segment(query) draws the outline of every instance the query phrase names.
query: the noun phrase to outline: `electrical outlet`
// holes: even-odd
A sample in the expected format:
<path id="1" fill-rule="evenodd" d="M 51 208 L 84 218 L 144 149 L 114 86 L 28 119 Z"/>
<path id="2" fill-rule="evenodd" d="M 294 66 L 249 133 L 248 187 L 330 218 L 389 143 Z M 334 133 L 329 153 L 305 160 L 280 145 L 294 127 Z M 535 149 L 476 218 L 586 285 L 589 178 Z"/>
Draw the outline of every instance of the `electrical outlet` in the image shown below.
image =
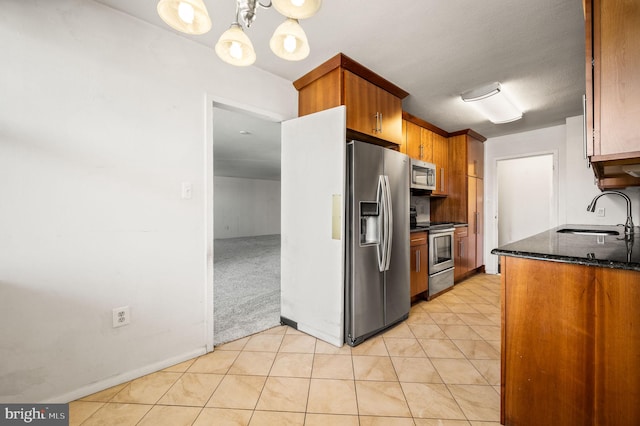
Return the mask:
<path id="1" fill-rule="evenodd" d="M 112 312 L 113 314 L 113 328 L 124 326 L 130 324 L 130 311 L 129 306 L 123 306 L 125 307 L 114 308 Z"/>
<path id="2" fill-rule="evenodd" d="M 597 208 L 596 212 L 596 216 L 599 217 L 605 217 L 605 208 L 603 207 L 599 207 L 601 208 Z"/>

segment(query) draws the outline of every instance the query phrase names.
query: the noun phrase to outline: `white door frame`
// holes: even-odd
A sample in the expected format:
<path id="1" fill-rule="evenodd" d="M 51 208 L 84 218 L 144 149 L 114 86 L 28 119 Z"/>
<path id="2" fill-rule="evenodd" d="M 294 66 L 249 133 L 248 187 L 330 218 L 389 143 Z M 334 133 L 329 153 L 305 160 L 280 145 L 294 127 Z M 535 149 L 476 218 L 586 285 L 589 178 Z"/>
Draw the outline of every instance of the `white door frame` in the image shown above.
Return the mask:
<path id="1" fill-rule="evenodd" d="M 270 121 L 281 122 L 285 120 L 284 116 L 249 105 L 204 93 L 204 106 L 205 122 L 203 139 L 204 143 L 204 164 L 205 170 L 203 186 L 205 199 L 204 204 L 205 236 L 204 247 L 205 265 L 204 278 L 205 286 L 204 290 L 205 328 L 204 340 L 206 345 L 206 352 L 214 351 L 214 272 L 213 268 L 214 252 L 214 162 L 213 152 L 214 136 L 213 122 L 214 108 L 221 108 L 250 114 Z"/>
<path id="2" fill-rule="evenodd" d="M 497 248 L 499 229 L 498 223 L 499 201 L 499 193 L 498 164 L 501 161 L 527 158 L 548 155 L 552 155 L 553 166 L 552 177 L 552 195 L 551 218 L 552 222 L 557 224 L 559 216 L 559 178 L 558 155 L 558 150 L 548 150 L 523 154 L 500 157 L 494 159 L 493 169 L 494 173 L 493 192 L 495 199 L 494 206 L 494 210 L 489 218 L 490 218 L 493 241 Z M 485 254 L 485 259 L 489 259 L 487 263 L 491 262 L 491 265 L 487 265 L 491 271 L 498 271 L 499 256 L 488 256 Z M 485 228 L 488 229 L 489 227 L 486 223 Z"/>

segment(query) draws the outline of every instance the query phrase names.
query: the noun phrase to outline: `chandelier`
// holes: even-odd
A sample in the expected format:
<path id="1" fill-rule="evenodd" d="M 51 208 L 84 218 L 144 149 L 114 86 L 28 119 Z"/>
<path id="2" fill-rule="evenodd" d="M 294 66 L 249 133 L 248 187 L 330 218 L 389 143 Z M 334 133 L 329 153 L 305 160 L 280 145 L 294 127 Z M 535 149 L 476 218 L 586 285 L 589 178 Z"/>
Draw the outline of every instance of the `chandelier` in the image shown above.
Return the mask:
<path id="1" fill-rule="evenodd" d="M 238 66 L 247 66 L 255 63 L 256 55 L 253 46 L 248 36 L 244 33 L 244 28 L 249 28 L 255 20 L 258 7 L 267 9 L 272 6 L 281 14 L 286 17 L 285 21 L 277 27 L 270 40 L 270 47 L 274 54 L 283 59 L 293 61 L 301 60 L 307 57 L 310 51 L 307 36 L 297 20 L 310 18 L 319 10 L 322 0 L 270 0 L 268 4 L 263 4 L 258 0 L 236 0 L 236 8 L 235 19 L 229 28 L 220 37 L 215 46 L 216 54 L 225 62 Z M 212 24 L 203 0 L 160 0 L 157 7 L 158 13 L 164 22 L 176 30 L 189 34 L 195 35 L 204 34 L 210 30 Z"/>

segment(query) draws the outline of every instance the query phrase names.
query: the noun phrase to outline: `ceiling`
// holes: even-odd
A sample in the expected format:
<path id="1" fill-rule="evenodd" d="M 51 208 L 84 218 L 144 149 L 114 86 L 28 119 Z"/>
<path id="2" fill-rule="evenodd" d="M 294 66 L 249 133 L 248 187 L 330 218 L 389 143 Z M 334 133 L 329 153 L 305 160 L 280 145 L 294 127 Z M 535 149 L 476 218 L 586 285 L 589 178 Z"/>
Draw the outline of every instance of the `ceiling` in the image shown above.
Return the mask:
<path id="1" fill-rule="evenodd" d="M 584 65 L 585 47 L 582 1 L 576 0 L 411 0 L 325 0 L 316 16 L 300 22 L 309 39 L 311 54 L 301 62 L 289 62 L 276 57 L 267 46 L 271 35 L 284 18 L 272 8 L 258 10 L 256 22 L 246 32 L 252 41 L 257 54 L 256 66 L 292 82 L 340 51 L 410 93 L 403 101 L 403 109 L 449 132 L 470 128 L 487 137 L 506 135 L 564 123 L 565 118 L 582 114 L 582 95 L 585 89 Z M 159 18 L 156 11 L 157 0 L 95 0 L 104 4 L 210 48 L 213 56 L 215 42 L 235 18 L 235 0 L 204 0 L 213 23 L 212 31 L 204 35 L 188 36 L 174 31 Z M 493 124 L 482 117 L 470 106 L 461 101 L 459 94 L 498 80 L 524 111 L 523 119 L 505 124 Z"/>

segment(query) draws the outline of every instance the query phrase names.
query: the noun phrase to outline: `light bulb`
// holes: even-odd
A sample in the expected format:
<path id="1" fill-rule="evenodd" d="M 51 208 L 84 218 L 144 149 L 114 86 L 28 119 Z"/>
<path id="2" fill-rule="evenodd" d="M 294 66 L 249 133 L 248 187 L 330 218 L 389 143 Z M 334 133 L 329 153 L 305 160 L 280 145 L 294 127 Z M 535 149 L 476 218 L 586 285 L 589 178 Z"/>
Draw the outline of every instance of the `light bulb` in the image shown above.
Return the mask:
<path id="1" fill-rule="evenodd" d="M 232 58 L 238 59 L 242 58 L 242 48 L 241 44 L 235 41 L 233 41 L 230 46 L 229 51 L 230 56 L 234 57 Z"/>
<path id="2" fill-rule="evenodd" d="M 297 46 L 297 41 L 295 37 L 291 35 L 288 35 L 284 38 L 283 45 L 284 48 L 287 52 L 292 53 L 296 50 Z"/>
<path id="3" fill-rule="evenodd" d="M 299 7 L 303 5 L 305 1 L 306 0 L 291 0 L 291 3 L 296 6 Z"/>
<path id="4" fill-rule="evenodd" d="M 182 21 L 188 24 L 192 24 L 195 17 L 195 13 L 194 9 L 192 5 L 184 2 L 180 2 L 178 8 L 178 15 Z"/>

